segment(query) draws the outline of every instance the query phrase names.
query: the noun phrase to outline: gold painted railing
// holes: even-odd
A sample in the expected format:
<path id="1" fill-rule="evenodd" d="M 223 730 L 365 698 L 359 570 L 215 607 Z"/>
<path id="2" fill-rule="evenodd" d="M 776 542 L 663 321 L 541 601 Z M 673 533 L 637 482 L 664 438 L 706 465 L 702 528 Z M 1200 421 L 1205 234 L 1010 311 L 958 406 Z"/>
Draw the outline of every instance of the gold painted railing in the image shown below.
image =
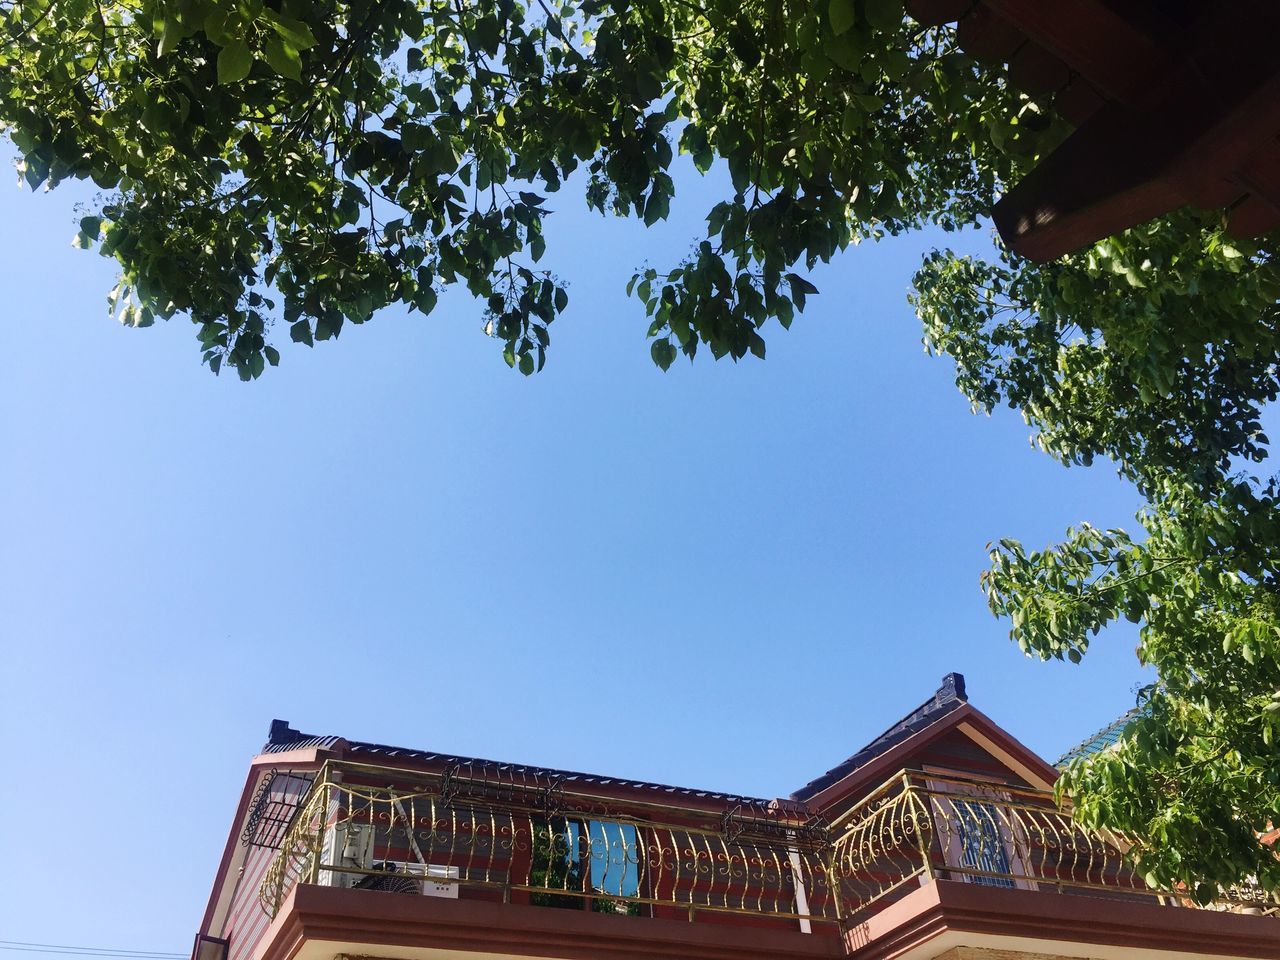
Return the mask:
<path id="1" fill-rule="evenodd" d="M 622 808 L 614 801 L 565 791 L 469 780 L 456 776 L 407 778 L 406 772 L 330 763 L 312 787 L 261 884 L 258 897 L 272 917 L 297 883 L 454 895 L 479 896 L 551 906 L 589 906 L 597 911 L 695 917 L 699 911 L 745 913 L 816 922 L 838 920 L 828 886 L 830 860 L 824 833 L 804 819 L 765 810 L 718 813 L 630 800 Z"/>
<path id="2" fill-rule="evenodd" d="M 1130 868 L 1125 856 L 1130 841 L 1111 831 L 1085 829 L 1054 803 L 1051 793 L 930 773 L 904 772 L 865 798 L 834 823 L 832 874 L 838 884 L 843 916 L 854 917 L 878 902 L 904 895 L 920 883 L 940 878 L 998 887 L 1064 892 L 1087 892 L 1119 898 L 1191 906 L 1190 902 L 1176 893 L 1151 890 Z M 1216 908 L 1266 912 L 1276 902 L 1229 890 Z"/>
<path id="3" fill-rule="evenodd" d="M 1189 906 L 1187 898 L 1147 888 L 1126 863 L 1124 836 L 1081 827 L 1044 792 L 929 773 L 905 771 L 867 796 L 828 826 L 809 817 L 802 805 L 759 805 L 716 812 L 671 802 L 612 799 L 567 789 L 566 784 L 487 779 L 453 771 L 435 776 L 333 761 L 319 773 L 258 889 L 262 906 L 273 918 L 296 883 L 487 899 L 694 920 L 700 912 L 736 913 L 784 919 L 802 929 L 820 922 L 830 931 L 935 879 L 1028 890 L 1071 892 Z M 1274 913 L 1278 904 L 1259 892 L 1233 891 L 1214 908 Z"/>

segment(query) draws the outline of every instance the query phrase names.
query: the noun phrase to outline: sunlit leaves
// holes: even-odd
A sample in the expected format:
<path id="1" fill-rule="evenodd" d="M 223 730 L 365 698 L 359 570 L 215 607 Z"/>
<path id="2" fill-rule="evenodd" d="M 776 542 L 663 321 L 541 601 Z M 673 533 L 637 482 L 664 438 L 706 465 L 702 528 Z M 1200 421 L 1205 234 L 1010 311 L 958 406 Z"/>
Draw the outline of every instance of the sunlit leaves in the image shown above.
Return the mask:
<path id="1" fill-rule="evenodd" d="M 267 8 L 262 11 L 263 17 L 267 20 L 271 27 L 294 52 L 306 50 L 316 45 L 317 41 L 310 27 L 302 21 L 289 17 Z"/>
<path id="2" fill-rule="evenodd" d="M 267 62 L 279 75 L 301 81 L 302 76 L 301 72 L 302 68 L 301 59 L 298 50 L 282 39 L 275 37 L 269 37 L 265 40 L 264 53 Z"/>
<path id="3" fill-rule="evenodd" d="M 983 584 L 993 612 L 1008 619 L 1014 639 L 1028 655 L 1079 662 L 1098 633 L 1122 619 L 1139 625 L 1138 659 L 1155 668 L 1157 681 L 1141 693 L 1143 714 L 1116 747 L 1073 765 L 1061 783 L 1086 823 L 1125 831 L 1138 839 L 1132 851 L 1142 875 L 1160 887 L 1180 886 L 1203 901 L 1250 876 L 1268 890 L 1280 889 L 1280 862 L 1258 837 L 1280 821 L 1280 588 L 1280 495 L 1275 478 L 1254 478 L 1242 469 L 1267 457 L 1269 442 L 1261 428 L 1262 411 L 1280 396 L 1280 267 L 1268 249 L 1224 242 L 1218 224 L 1190 213 L 1135 229 L 1041 268 L 1008 257 L 1000 265 L 935 253 L 916 277 L 915 300 L 929 347 L 955 359 L 957 384 L 979 410 L 1006 404 L 1022 412 L 1039 447 L 1068 465 L 1108 458 L 1148 501 L 1138 518 L 1141 536 L 1079 525 L 1060 543 L 1035 551 L 1009 539 L 995 545 Z"/>
<path id="4" fill-rule="evenodd" d="M 202 356 L 256 375 L 278 320 L 297 343 L 331 339 L 394 303 L 429 312 L 447 287 L 462 286 L 491 307 L 483 323 L 516 369 L 541 369 L 564 286 L 546 273 L 545 197 L 585 169 L 589 206 L 653 225 L 668 218 L 677 199 L 672 171 L 679 150 L 706 172 L 719 157 L 727 163 L 735 193 L 714 207 L 705 235 L 712 248 L 661 272 L 674 274 L 655 336 L 691 357 L 701 342 L 713 357 L 763 356 L 766 321 L 787 327 L 815 289 L 794 280 L 857 238 L 872 238 L 931 221 L 952 227 L 982 214 L 1002 176 L 1052 138 L 1050 127 L 1021 128 L 1006 149 L 974 155 L 952 136 L 972 110 L 996 115 L 1031 103 L 960 57 L 948 29 L 918 31 L 893 0 L 762 6 L 573 0 L 548 7 L 498 0 L 452 5 L 409 0 L 254 3 L 243 0 L 67 0 L 47 9 L 34 0 L 17 0 L 4 18 L 29 29 L 0 81 L 0 116 L 21 153 L 20 173 L 32 188 L 86 176 L 113 192 L 99 250 L 113 259 L 154 316 L 228 325 L 227 338 L 202 341 Z M 252 311 L 262 320 L 261 334 L 232 328 Z M 249 295 L 270 296 L 275 307 L 248 304 Z M 95 244 L 93 232 L 80 231 L 77 245 Z"/>

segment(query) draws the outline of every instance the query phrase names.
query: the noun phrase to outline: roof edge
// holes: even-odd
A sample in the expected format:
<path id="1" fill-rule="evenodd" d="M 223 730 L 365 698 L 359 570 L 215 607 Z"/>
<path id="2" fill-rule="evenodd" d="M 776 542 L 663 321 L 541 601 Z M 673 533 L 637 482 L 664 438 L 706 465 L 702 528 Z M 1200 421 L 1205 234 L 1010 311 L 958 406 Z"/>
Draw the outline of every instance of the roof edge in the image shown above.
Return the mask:
<path id="1" fill-rule="evenodd" d="M 806 802 L 899 744 L 904 742 L 966 704 L 968 699 L 964 676 L 956 671 L 944 675 L 938 688 L 930 698 L 907 714 L 849 757 L 822 775 L 810 781 L 790 795 L 791 800 Z"/>
<path id="2" fill-rule="evenodd" d="M 602 787 L 607 789 L 640 791 L 722 806 L 727 804 L 756 808 L 762 811 L 792 807 L 804 807 L 803 803 L 790 798 L 772 798 L 754 797 L 721 791 L 666 784 L 628 778 L 494 760 L 352 740 L 337 736 L 315 736 L 295 730 L 287 720 L 273 719 L 260 757 L 308 749 L 338 750 L 345 759 L 353 761 L 373 757 L 384 763 L 406 762 L 431 766 L 458 767 L 462 774 L 526 784 L 542 782 L 547 786 L 570 788 L 574 786 Z"/>

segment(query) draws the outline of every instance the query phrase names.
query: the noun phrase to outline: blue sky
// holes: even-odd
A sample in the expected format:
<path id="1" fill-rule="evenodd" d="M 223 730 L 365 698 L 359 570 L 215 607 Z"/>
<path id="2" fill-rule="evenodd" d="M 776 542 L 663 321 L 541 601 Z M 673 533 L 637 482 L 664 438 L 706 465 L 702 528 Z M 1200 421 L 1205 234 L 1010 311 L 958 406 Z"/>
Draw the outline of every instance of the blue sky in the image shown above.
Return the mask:
<path id="1" fill-rule="evenodd" d="M 1127 630 L 1104 636 L 1081 667 L 1027 661 L 988 612 L 977 585 L 989 539 L 1010 535 L 1041 546 L 1078 521 L 1131 527 L 1138 498 L 1107 466 L 1066 470 L 1029 447 L 1027 429 L 1015 415 L 973 416 L 952 383 L 949 362 L 925 356 L 905 292 L 922 250 L 947 239 L 981 250 L 986 237 L 916 236 L 852 250 L 813 276 L 822 293 L 788 333 L 770 330 L 767 361 L 678 363 L 664 376 L 649 360 L 642 309 L 623 292 L 634 266 L 675 263 L 696 235 L 716 185 L 685 177 L 672 221 L 652 230 L 587 214 L 579 191 L 556 195 L 547 263 L 572 281 L 570 314 L 555 323 L 547 370 L 529 380 L 507 370 L 465 292 L 449 293 L 429 319 L 392 309 L 312 351 L 282 342 L 283 365 L 249 386 L 201 368 L 191 327 L 180 321 L 134 332 L 106 318 L 111 264 L 71 247 L 77 186 L 39 195 L 0 186 L 6 308 L 1 322 L 0 629 L 5 659 L 0 721 L 10 753 L 0 807 L 10 853 L 0 879 L 0 939 L 185 951 L 193 937 L 249 759 L 275 716 L 314 732 L 770 796 L 788 793 L 846 756 L 931 693 L 945 671 L 963 671 L 974 703 L 1050 759 L 1129 707 L 1141 675 Z"/>

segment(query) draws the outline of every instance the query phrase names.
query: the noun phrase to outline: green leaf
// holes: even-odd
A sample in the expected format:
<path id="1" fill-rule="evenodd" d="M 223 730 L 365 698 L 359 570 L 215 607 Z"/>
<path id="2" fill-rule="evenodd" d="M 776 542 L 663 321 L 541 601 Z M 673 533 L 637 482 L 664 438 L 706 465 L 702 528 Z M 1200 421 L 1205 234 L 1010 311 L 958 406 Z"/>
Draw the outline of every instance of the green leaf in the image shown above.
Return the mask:
<path id="1" fill-rule="evenodd" d="M 297 81 L 301 81 L 301 60 L 298 50 L 285 41 L 276 37 L 268 37 L 264 46 L 264 55 L 269 65 L 280 75 Z"/>
<path id="2" fill-rule="evenodd" d="M 787 273 L 786 278 L 790 287 L 791 299 L 796 309 L 803 311 L 805 307 L 807 296 L 811 294 L 818 294 L 818 290 L 812 283 L 795 273 Z"/>
<path id="3" fill-rule="evenodd" d="M 437 302 L 437 292 L 429 285 L 419 286 L 414 299 L 414 304 L 424 315 L 432 312 Z"/>
<path id="4" fill-rule="evenodd" d="M 177 20 L 172 18 L 165 18 L 162 34 L 157 47 L 157 56 L 162 58 L 173 52 L 182 33 L 181 28 Z"/>
<path id="5" fill-rule="evenodd" d="M 81 241 L 75 245 L 86 247 L 100 238 L 102 219 L 97 216 L 87 216 L 80 219 L 79 224 L 80 231 L 77 240 Z"/>
<path id="6" fill-rule="evenodd" d="M 221 49 L 217 61 L 218 84 L 226 85 L 240 82 L 249 74 L 253 61 L 252 55 L 246 43 L 242 40 L 236 40 Z"/>
<path id="7" fill-rule="evenodd" d="M 302 22 L 267 9 L 263 13 L 269 19 L 274 30 L 296 51 L 306 50 L 314 46 L 317 41 L 309 26 Z"/>
<path id="8" fill-rule="evenodd" d="M 663 371 L 667 371 L 677 356 L 676 347 L 667 339 L 655 340 L 651 346 L 651 356 L 656 365 L 660 367 Z"/>
<path id="9" fill-rule="evenodd" d="M 871 26 L 882 31 L 896 30 L 902 23 L 904 15 L 904 0 L 865 0 L 865 10 L 867 19 Z"/>
<path id="10" fill-rule="evenodd" d="M 290 335 L 293 342 L 303 343 L 309 346 L 314 346 L 314 341 L 312 331 L 309 322 L 305 319 L 301 319 L 291 325 L 290 330 Z"/>
<path id="11" fill-rule="evenodd" d="M 274 347 L 270 345 L 265 345 L 264 350 L 267 361 L 274 367 L 279 365 L 280 355 L 278 350 Z"/>
<path id="12" fill-rule="evenodd" d="M 828 13 L 832 32 L 837 36 L 844 34 L 853 27 L 856 21 L 856 13 L 855 0 L 830 0 Z"/>

